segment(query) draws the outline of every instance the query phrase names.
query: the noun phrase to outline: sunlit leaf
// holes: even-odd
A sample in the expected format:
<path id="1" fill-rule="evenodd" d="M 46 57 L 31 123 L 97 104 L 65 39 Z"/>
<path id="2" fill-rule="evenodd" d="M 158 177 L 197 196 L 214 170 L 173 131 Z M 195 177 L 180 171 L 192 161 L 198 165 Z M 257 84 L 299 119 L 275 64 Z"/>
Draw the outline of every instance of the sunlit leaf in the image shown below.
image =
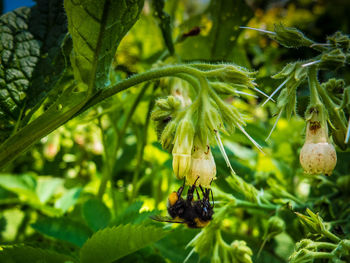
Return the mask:
<path id="1" fill-rule="evenodd" d="M 159 212 L 155 210 L 153 211 L 140 212 L 140 210 L 143 204 L 143 202 L 139 201 L 132 204 L 119 214 L 113 223 L 113 225 L 126 224 L 130 223 L 135 224 L 139 224 L 143 222 L 145 220 L 149 219 L 150 216 L 159 213 Z"/>
<path id="2" fill-rule="evenodd" d="M 82 247 L 80 255 L 82 263 L 96 263 L 94 262 L 105 263 L 112 262 L 144 247 L 164 237 L 167 232 L 161 228 L 151 226 L 135 225 L 121 225 L 117 227 L 106 228 L 95 233 Z"/>
<path id="3" fill-rule="evenodd" d="M 9 175 L 3 174 L 5 175 L 0 175 L 0 186 L 4 188 L 9 191 L 13 192 L 19 195 L 23 194 L 34 199 L 36 199 L 36 195 L 35 190 L 37 182 L 35 178 L 31 175 L 30 174 L 16 175 Z"/>
<path id="4" fill-rule="evenodd" d="M 81 0 L 77 2 L 70 0 L 65 0 L 64 4 L 68 19 L 68 28 L 71 35 L 72 35 L 74 52 L 71 58 L 75 76 L 79 80 L 87 84 L 90 89 L 100 89 L 105 87 L 108 83 L 110 67 L 120 41 L 137 20 L 143 5 L 143 0 L 131 1 L 111 1 L 107 0 L 95 1 Z"/>
<path id="5" fill-rule="evenodd" d="M 68 190 L 62 197 L 55 202 L 55 206 L 54 207 L 62 210 L 65 212 L 78 201 L 78 199 L 82 190 L 82 188 L 75 188 Z"/>
<path id="6" fill-rule="evenodd" d="M 40 177 L 36 190 L 37 194 L 39 198 L 42 203 L 46 203 L 52 196 L 58 187 L 63 183 L 62 179 L 58 178 L 46 178 Z"/>
<path id="7" fill-rule="evenodd" d="M 212 0 L 206 11 L 202 14 L 193 17 L 187 21 L 182 26 L 186 32 L 197 26 L 201 28 L 201 32 L 198 36 L 188 37 L 179 47 L 179 52 L 183 59 L 190 60 L 202 59 L 207 60 L 228 60 L 239 35 L 243 31 L 238 27 L 245 25 L 252 16 L 252 12 L 249 6 L 242 0 Z"/>

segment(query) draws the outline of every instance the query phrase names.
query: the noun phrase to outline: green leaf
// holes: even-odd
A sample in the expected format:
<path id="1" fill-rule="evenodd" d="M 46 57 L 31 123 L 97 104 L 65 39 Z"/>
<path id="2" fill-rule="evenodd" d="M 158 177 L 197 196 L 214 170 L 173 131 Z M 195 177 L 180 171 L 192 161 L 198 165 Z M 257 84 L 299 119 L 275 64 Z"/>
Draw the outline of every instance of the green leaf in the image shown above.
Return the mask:
<path id="1" fill-rule="evenodd" d="M 114 262 L 115 263 L 127 263 L 131 262 L 146 263 L 152 262 L 153 263 L 166 263 L 166 261 L 163 257 L 159 255 L 155 249 L 151 247 L 147 247 L 145 248 L 140 250 L 136 252 L 130 254 Z"/>
<path id="2" fill-rule="evenodd" d="M 161 228 L 151 226 L 137 225 L 121 225 L 117 227 L 106 228 L 95 233 L 84 245 L 81 249 L 81 262 L 84 263 L 105 263 L 112 262 L 151 244 L 164 237 L 167 232 Z"/>
<path id="3" fill-rule="evenodd" d="M 71 0 L 64 0 L 64 6 L 67 12 L 68 22 L 68 28 L 73 40 L 73 45 L 74 51 L 71 57 L 75 78 L 81 81 L 88 85 L 90 91 L 93 89 L 99 89 L 103 88 L 108 84 L 110 67 L 120 41 L 133 25 L 138 18 L 143 6 L 143 0 L 133 0 L 135 1 L 123 0 L 114 1 L 108 0 L 102 0 L 98 1 L 84 0 L 75 1 Z"/>
<path id="4" fill-rule="evenodd" d="M 78 222 L 71 220 L 67 218 L 45 218 L 39 220 L 30 226 L 37 231 L 48 236 L 62 240 L 67 241 L 80 247 L 86 242 L 93 232 L 86 226 Z"/>
<path id="5" fill-rule="evenodd" d="M 184 32 L 187 32 L 193 28 L 198 26 L 202 29 L 200 35 L 192 37 L 188 37 L 179 47 L 179 52 L 183 60 L 195 60 L 199 59 L 214 60 L 229 60 L 238 37 L 242 30 L 238 27 L 245 25 L 252 16 L 253 15 L 251 10 L 244 0 L 212 0 L 207 10 L 203 14 L 193 17 L 187 21 L 182 26 Z"/>
<path id="6" fill-rule="evenodd" d="M 199 231 L 194 229 L 182 228 L 177 228 L 163 239 L 157 242 L 153 245 L 159 252 L 162 256 L 168 260 L 173 263 L 180 263 L 184 262 L 184 261 L 191 251 L 193 247 L 185 247 L 194 237 Z M 189 263 L 195 263 L 199 261 L 198 255 L 194 253 L 187 261 Z M 203 259 L 201 262 L 205 262 Z"/>
<path id="7" fill-rule="evenodd" d="M 13 130 L 17 122 L 24 120 L 21 125 L 28 121 L 32 113 L 28 110 L 36 107 L 63 78 L 66 66 L 65 56 L 61 50 L 61 46 L 67 32 L 66 20 L 63 7 L 60 0 L 38 0 L 36 6 L 30 8 L 22 7 L 1 16 L 0 21 L 0 121 L 0 142 L 7 138 Z M 66 52 L 70 52 L 69 48 Z"/>
<path id="8" fill-rule="evenodd" d="M 0 251 L 0 262 L 7 263 L 29 263 L 27 262 L 36 263 L 50 263 L 77 262 L 72 258 L 67 256 L 56 252 L 44 249 L 36 248 L 29 246 L 14 246 L 8 247 L 2 247 Z"/>
<path id="9" fill-rule="evenodd" d="M 140 210 L 143 204 L 143 202 L 139 201 L 132 204 L 119 214 L 113 223 L 113 225 L 126 224 L 130 223 L 133 224 L 139 224 L 145 220 L 149 218 L 149 216 L 154 215 L 158 213 L 156 210 L 144 212 L 140 213 Z"/>
<path id="10" fill-rule="evenodd" d="M 74 188 L 69 190 L 59 199 L 55 202 L 55 208 L 57 208 L 63 210 L 65 213 L 71 206 L 75 205 L 78 200 L 79 197 L 82 190 L 82 188 L 81 188 L 77 187 L 79 188 Z"/>
<path id="11" fill-rule="evenodd" d="M 9 191 L 10 191 L 19 195 L 21 194 L 25 195 L 34 199 L 36 199 L 36 195 L 35 190 L 37 183 L 36 179 L 31 175 L 29 174 L 16 175 L 4 174 L 5 175 L 0 175 L 0 186 L 4 188 Z"/>
<path id="12" fill-rule="evenodd" d="M 60 178 L 49 178 L 51 177 L 46 178 L 42 177 L 44 176 L 40 176 L 36 190 L 38 197 L 41 203 L 46 203 L 52 196 L 55 192 L 57 188 L 63 184 L 63 180 Z"/>
<path id="13" fill-rule="evenodd" d="M 92 230 L 96 232 L 100 229 L 105 228 L 109 223 L 111 216 L 109 209 L 106 206 L 103 202 L 97 199 L 89 199 L 83 204 L 82 209 L 83 216 L 88 225 Z"/>

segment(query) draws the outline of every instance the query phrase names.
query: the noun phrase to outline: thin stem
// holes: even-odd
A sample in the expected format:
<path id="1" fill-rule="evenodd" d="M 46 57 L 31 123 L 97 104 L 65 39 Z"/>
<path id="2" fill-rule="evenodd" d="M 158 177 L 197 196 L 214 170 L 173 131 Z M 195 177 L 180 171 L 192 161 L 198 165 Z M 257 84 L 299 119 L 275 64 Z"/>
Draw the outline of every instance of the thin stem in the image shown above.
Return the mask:
<path id="1" fill-rule="evenodd" d="M 311 252 L 311 251 L 307 253 L 312 256 L 309 258 L 318 259 L 327 259 L 325 258 L 329 259 L 334 258 L 334 255 L 332 253 L 326 252 Z"/>
<path id="2" fill-rule="evenodd" d="M 275 211 L 278 207 L 274 205 L 265 204 L 259 203 L 253 203 L 248 201 L 237 199 L 236 200 L 236 206 L 234 207 L 240 208 L 255 209 L 260 210 Z"/>
<path id="3" fill-rule="evenodd" d="M 123 139 L 127 128 L 135 111 L 143 96 L 149 86 L 149 84 L 148 83 L 143 86 L 141 90 L 135 99 L 129 111 L 121 129 L 119 133 L 118 132 L 118 137 L 116 145 L 112 155 L 108 157 L 107 162 L 112 160 L 114 162 L 116 158 L 116 154 L 117 154 L 121 146 L 122 139 Z M 102 177 L 98 193 L 98 198 L 102 198 L 103 194 L 104 194 L 109 177 L 105 176 L 102 176 Z M 104 147 L 108 147 L 107 143 L 104 143 Z M 104 137 L 102 133 L 102 137 L 104 140 Z M 101 130 L 102 132 L 102 128 L 101 126 Z"/>
<path id="4" fill-rule="evenodd" d="M 339 242 L 342 240 L 334 234 L 327 230 L 323 232 L 324 237 L 325 236 L 334 242 L 338 243 Z"/>
<path id="5" fill-rule="evenodd" d="M 325 105 L 332 120 L 332 123 L 334 123 L 336 128 L 339 129 L 343 130 L 345 135 L 347 128 L 345 123 L 345 119 L 344 112 L 338 110 L 338 106 L 331 100 L 324 88 L 320 85 L 318 81 L 317 80 L 316 85 L 317 91 Z"/>
<path id="6" fill-rule="evenodd" d="M 338 247 L 337 246 L 337 245 L 332 243 L 326 242 L 315 242 L 311 245 L 309 245 L 308 244 L 307 249 L 313 248 L 322 249 L 327 249 L 332 250 Z"/>
<path id="7" fill-rule="evenodd" d="M 111 197 L 113 202 L 113 211 L 116 211 L 116 207 L 117 203 L 115 197 L 112 180 L 111 174 L 112 172 L 112 162 L 110 154 L 109 156 L 108 146 L 109 148 L 106 138 L 106 136 L 104 136 L 104 132 L 101 120 L 101 116 L 98 120 L 99 125 L 101 133 L 102 141 L 104 149 L 103 158 L 104 156 L 104 167 L 101 180 L 100 186 L 98 192 L 98 198 L 102 200 L 104 192 L 105 192 L 107 185 L 108 180 L 110 180 L 111 185 L 110 186 Z"/>
<path id="8" fill-rule="evenodd" d="M 132 185 L 134 186 L 132 192 L 131 201 L 135 200 L 134 199 L 137 195 L 138 191 L 141 186 L 137 183 L 138 181 L 141 168 L 143 161 L 144 149 L 147 144 L 148 130 L 151 114 L 154 104 L 153 100 L 151 100 L 149 104 L 148 111 L 146 117 L 144 128 L 142 135 L 141 139 L 142 138 L 140 147 L 137 158 L 137 162 L 135 170 L 133 176 Z M 155 86 L 153 90 L 157 89 L 156 88 Z"/>

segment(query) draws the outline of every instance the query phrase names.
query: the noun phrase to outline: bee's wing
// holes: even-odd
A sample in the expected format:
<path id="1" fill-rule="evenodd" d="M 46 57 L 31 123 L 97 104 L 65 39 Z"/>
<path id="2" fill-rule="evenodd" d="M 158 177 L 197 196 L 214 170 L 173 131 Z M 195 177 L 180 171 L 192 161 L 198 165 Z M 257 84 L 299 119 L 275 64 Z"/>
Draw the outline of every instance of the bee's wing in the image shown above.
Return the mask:
<path id="1" fill-rule="evenodd" d="M 150 218 L 156 221 L 162 222 L 179 223 L 185 223 L 185 221 L 181 219 L 174 219 L 168 216 L 167 216 L 153 215 L 155 216 L 150 216 Z"/>

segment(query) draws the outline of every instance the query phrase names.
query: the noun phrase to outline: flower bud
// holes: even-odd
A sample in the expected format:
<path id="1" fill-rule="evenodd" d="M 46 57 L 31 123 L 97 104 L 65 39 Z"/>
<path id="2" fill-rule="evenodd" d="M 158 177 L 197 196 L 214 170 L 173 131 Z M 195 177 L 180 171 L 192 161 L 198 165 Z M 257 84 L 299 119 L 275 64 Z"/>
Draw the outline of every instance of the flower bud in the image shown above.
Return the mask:
<path id="1" fill-rule="evenodd" d="M 182 179 L 189 171 L 191 166 L 191 155 L 193 143 L 194 131 L 195 133 L 194 127 L 192 121 L 185 118 L 180 123 L 176 131 L 174 147 L 172 152 L 173 158 L 173 169 L 175 174 L 178 179 Z"/>
<path id="2" fill-rule="evenodd" d="M 233 262 L 246 263 L 251 263 L 252 261 L 251 257 L 253 254 L 252 250 L 248 247 L 245 241 L 240 240 L 236 240 L 231 243 L 232 250 L 232 254 L 234 259 Z"/>
<path id="3" fill-rule="evenodd" d="M 170 121 L 160 132 L 160 139 L 163 149 L 164 149 L 170 152 L 172 150 L 175 133 L 177 124 L 175 121 Z M 158 128 L 157 131 L 158 133 Z"/>
<path id="4" fill-rule="evenodd" d="M 210 146 L 208 145 L 203 146 L 199 140 L 197 139 L 193 148 L 192 155 L 192 161 L 190 170 L 186 177 L 186 181 L 188 185 L 193 185 L 197 179 L 196 185 L 200 185 L 204 187 L 209 188 L 212 181 L 216 179 L 215 174 L 216 176 L 216 167 L 214 159 L 210 149 Z"/>
<path id="5" fill-rule="evenodd" d="M 344 66 L 346 62 L 347 57 L 346 56 L 342 51 L 341 49 L 335 49 L 331 51 L 322 55 L 320 64 L 320 68 L 324 69 L 328 69 L 335 70 L 339 68 Z"/>
<path id="6" fill-rule="evenodd" d="M 276 216 L 271 216 L 273 217 L 270 217 L 267 223 L 267 226 L 265 236 L 269 238 L 269 239 L 281 233 L 285 230 L 285 223 L 280 217 Z"/>
<path id="7" fill-rule="evenodd" d="M 337 187 L 344 192 L 350 192 L 350 175 L 344 175 L 340 177 L 339 177 L 336 182 Z"/>
<path id="8" fill-rule="evenodd" d="M 323 114 L 316 108 L 315 108 L 309 121 L 307 121 L 306 136 L 305 144 L 303 146 L 300 153 L 300 161 L 301 165 L 304 169 L 305 173 L 310 174 L 322 174 L 331 175 L 337 161 L 336 152 L 334 146 L 330 142 L 328 136 L 328 129 L 327 124 L 324 117 L 317 116 Z"/>

